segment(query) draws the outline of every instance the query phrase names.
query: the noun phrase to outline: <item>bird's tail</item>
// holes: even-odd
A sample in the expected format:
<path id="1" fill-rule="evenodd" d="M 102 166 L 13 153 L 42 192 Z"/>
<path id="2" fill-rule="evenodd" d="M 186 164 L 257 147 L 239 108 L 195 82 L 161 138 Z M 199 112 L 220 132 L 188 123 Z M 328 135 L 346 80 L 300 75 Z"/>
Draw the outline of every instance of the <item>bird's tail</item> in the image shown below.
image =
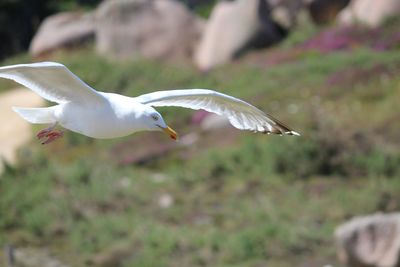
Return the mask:
<path id="1" fill-rule="evenodd" d="M 54 115 L 54 108 L 57 106 L 51 106 L 53 107 L 41 108 L 26 108 L 12 107 L 13 110 L 17 113 L 24 119 L 31 123 L 38 124 L 45 124 L 54 123 L 57 121 Z"/>

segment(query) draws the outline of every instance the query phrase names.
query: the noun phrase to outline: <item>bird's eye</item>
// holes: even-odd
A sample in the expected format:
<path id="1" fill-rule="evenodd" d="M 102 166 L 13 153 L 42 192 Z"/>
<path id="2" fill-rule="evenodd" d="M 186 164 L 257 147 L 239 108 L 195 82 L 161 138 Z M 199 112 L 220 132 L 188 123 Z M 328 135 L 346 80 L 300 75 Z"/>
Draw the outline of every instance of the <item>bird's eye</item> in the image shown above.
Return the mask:
<path id="1" fill-rule="evenodd" d="M 159 119 L 160 118 L 156 115 L 153 115 L 151 116 L 154 121 L 158 121 Z"/>

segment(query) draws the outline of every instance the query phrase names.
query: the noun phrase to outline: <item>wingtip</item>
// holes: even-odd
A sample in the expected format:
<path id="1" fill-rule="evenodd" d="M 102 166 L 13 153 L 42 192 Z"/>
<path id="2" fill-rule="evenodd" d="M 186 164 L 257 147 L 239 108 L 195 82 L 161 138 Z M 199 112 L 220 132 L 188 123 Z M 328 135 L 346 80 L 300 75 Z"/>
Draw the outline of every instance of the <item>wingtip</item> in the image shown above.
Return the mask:
<path id="1" fill-rule="evenodd" d="M 266 134 L 276 134 L 281 136 L 285 135 L 300 136 L 301 136 L 298 132 L 290 130 L 291 131 L 274 131 L 264 130 L 266 131 L 261 131 L 261 133 Z M 259 131 L 255 131 L 253 132 L 257 132 Z"/>
<path id="2" fill-rule="evenodd" d="M 298 132 L 294 131 L 290 131 L 289 133 L 290 135 L 301 136 Z"/>

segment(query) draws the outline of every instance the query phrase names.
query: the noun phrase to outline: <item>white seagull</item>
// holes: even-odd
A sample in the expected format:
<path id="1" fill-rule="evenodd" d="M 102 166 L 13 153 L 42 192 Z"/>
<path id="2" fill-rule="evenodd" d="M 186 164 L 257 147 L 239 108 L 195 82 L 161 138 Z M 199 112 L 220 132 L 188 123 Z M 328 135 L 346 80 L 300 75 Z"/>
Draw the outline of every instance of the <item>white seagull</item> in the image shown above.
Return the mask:
<path id="1" fill-rule="evenodd" d="M 137 97 L 129 97 L 113 93 L 99 92 L 90 87 L 60 63 L 52 62 L 39 62 L 41 63 L 22 64 L 0 67 L 0 77 L 12 80 L 30 89 L 48 101 L 57 103 L 57 105 L 44 108 L 27 108 L 13 107 L 13 110 L 30 123 L 39 124 L 51 124 L 51 126 L 39 132 L 36 137 L 43 140 L 42 144 L 47 144 L 63 136 L 63 132 L 54 129 L 58 124 L 67 129 L 94 138 L 113 138 L 125 136 L 140 131 L 163 131 L 176 141 L 178 137 L 177 133 L 166 124 L 162 116 L 152 107 L 165 106 L 178 106 L 197 110 L 201 109 L 227 117 L 231 124 L 238 129 L 264 133 L 295 135 L 300 135 L 269 115 L 244 101 L 212 90 L 204 89 L 191 89 L 160 91 L 142 95 Z"/>

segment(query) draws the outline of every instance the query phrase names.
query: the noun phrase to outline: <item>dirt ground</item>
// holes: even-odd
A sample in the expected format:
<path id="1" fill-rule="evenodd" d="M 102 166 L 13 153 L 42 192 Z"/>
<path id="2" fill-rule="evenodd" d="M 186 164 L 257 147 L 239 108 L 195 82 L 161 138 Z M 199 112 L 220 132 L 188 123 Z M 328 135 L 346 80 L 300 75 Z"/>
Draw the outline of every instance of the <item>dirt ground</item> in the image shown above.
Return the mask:
<path id="1" fill-rule="evenodd" d="M 44 100 L 30 90 L 23 88 L 19 88 L 0 94 L 0 121 L 2 122 L 0 128 L 0 158 L 11 164 L 15 164 L 16 158 L 16 152 L 18 148 L 27 142 L 33 137 L 30 124 L 24 120 L 11 109 L 12 106 L 23 107 L 39 107 L 44 104 Z M 0 162 L 0 174 L 2 171 L 2 162 Z"/>

